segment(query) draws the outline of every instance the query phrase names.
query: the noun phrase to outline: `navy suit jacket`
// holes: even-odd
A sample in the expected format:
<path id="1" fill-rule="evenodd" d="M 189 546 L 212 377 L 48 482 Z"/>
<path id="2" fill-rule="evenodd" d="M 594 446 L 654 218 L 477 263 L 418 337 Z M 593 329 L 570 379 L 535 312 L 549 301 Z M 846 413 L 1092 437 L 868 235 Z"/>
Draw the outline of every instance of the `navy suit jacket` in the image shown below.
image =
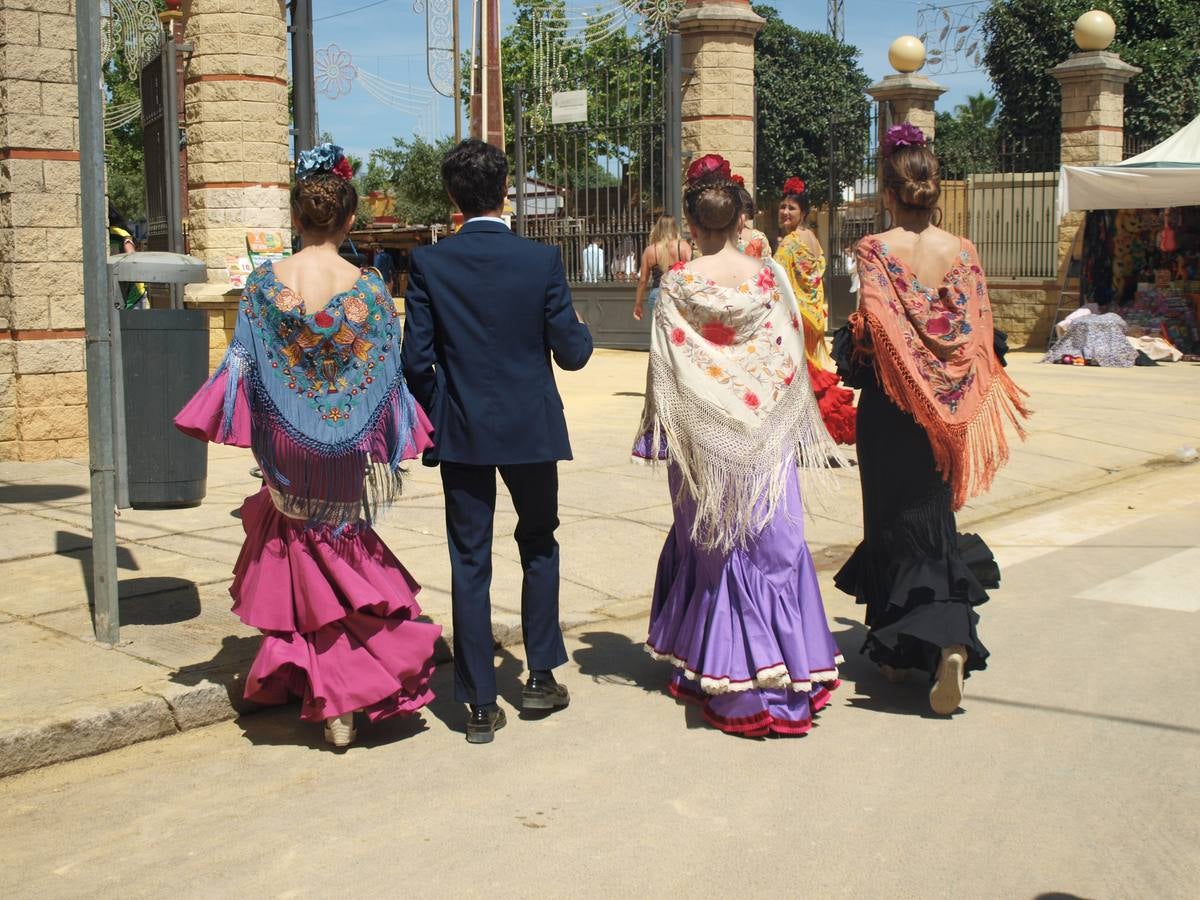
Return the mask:
<path id="1" fill-rule="evenodd" d="M 562 402 L 557 389 L 550 360 L 567 370 L 582 369 L 593 351 L 589 329 L 577 320 L 558 248 L 519 238 L 500 222 L 474 220 L 466 223 L 457 234 L 411 252 L 401 364 L 410 390 L 433 420 L 435 446 L 425 453 L 427 465 L 442 461 L 478 465 L 510 465 L 570 459 L 571 454 Z"/>

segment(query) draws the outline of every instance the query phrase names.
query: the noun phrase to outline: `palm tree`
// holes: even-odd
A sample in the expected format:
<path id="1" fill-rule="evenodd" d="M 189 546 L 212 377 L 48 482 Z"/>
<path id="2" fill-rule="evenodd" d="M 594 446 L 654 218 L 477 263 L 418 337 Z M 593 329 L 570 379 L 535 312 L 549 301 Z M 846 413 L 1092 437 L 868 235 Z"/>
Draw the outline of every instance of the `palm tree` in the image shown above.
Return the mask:
<path id="1" fill-rule="evenodd" d="M 967 96 L 965 104 L 958 104 L 955 108 L 955 115 L 961 122 L 982 128 L 989 128 L 993 125 L 998 109 L 998 101 L 994 98 L 981 92 L 976 94 Z"/>

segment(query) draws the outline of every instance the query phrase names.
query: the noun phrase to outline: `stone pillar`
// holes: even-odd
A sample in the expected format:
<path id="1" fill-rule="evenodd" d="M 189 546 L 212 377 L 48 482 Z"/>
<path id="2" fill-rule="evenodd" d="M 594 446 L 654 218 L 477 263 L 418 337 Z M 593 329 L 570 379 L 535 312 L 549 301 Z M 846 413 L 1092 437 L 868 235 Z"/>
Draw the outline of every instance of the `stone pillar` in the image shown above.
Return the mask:
<path id="1" fill-rule="evenodd" d="M 75 0 L 0 0 L 0 460 L 31 460 L 87 456 L 82 265 L 79 196 L 78 104 L 75 71 Z"/>
<path id="2" fill-rule="evenodd" d="M 1126 63 L 1116 54 L 1103 49 L 1073 53 L 1066 61 L 1047 71 L 1059 81 L 1061 88 L 1061 161 L 1063 165 L 1084 166 L 1108 165 L 1119 162 L 1123 159 L 1124 92 L 1126 83 L 1142 70 Z M 1070 252 L 1076 233 L 1085 218 L 1083 212 L 1069 212 L 1059 223 L 1059 263 L 1061 268 Z"/>
<path id="3" fill-rule="evenodd" d="M 935 135 L 935 105 L 937 98 L 947 90 L 926 76 L 913 72 L 889 75 L 867 88 L 867 92 L 882 106 L 887 103 L 888 115 L 881 115 L 880 124 L 888 126 L 905 123 L 910 123 L 920 128 L 928 140 L 932 141 Z"/>
<path id="4" fill-rule="evenodd" d="M 190 252 L 207 263 L 209 283 L 188 287 L 189 305 L 199 305 L 228 292 L 227 258 L 246 255 L 246 229 L 262 228 L 290 230 L 289 198 L 290 166 L 286 59 L 288 41 L 282 0 L 189 0 L 183 4 L 186 40 L 194 47 L 187 69 L 184 89 L 188 140 L 188 228 Z"/>
<path id="5" fill-rule="evenodd" d="M 682 36 L 682 65 L 693 73 L 684 77 L 682 96 L 682 149 L 685 168 L 690 159 L 708 153 L 718 153 L 728 159 L 734 172 L 742 175 L 749 186 L 754 184 L 755 137 L 754 38 L 766 21 L 751 10 L 749 0 L 688 0 L 676 24 Z"/>

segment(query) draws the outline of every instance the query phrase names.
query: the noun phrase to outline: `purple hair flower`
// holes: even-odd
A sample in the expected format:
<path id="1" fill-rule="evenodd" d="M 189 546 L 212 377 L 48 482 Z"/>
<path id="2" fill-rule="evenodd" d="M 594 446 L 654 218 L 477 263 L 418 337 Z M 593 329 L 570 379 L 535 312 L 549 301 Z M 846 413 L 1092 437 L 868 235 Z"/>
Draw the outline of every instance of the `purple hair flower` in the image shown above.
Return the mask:
<path id="1" fill-rule="evenodd" d="M 883 139 L 882 150 L 884 158 L 889 157 L 898 147 L 915 146 L 925 146 L 926 138 L 920 128 L 910 123 L 906 122 L 888 128 Z"/>

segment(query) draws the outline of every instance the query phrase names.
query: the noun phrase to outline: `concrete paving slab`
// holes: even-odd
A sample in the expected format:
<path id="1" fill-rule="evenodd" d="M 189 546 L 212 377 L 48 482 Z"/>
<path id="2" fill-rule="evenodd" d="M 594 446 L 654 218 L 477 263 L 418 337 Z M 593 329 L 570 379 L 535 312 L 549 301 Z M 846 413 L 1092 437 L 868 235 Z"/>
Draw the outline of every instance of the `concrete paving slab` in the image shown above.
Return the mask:
<path id="1" fill-rule="evenodd" d="M 0 542 L 0 561 L 23 559 L 44 554 L 47 547 L 53 547 L 57 552 L 78 550 L 91 545 L 90 536 L 64 530 L 61 523 L 26 513 L 10 513 L 0 518 L 0 528 L 3 532 Z"/>
<path id="2" fill-rule="evenodd" d="M 38 721 L 50 711 L 69 703 L 90 701 L 97 696 L 119 692 L 163 676 L 163 668 L 130 657 L 97 644 L 89 644 L 27 622 L 12 622 L 0 628 L 0 727 Z M 22 664 L 26 659 L 39 659 L 37 667 Z"/>
<path id="3" fill-rule="evenodd" d="M 660 529 L 632 522 L 615 530 L 607 520 L 593 519 L 570 524 L 559 530 L 560 541 L 564 547 L 594 547 L 601 552 L 564 552 L 561 565 L 564 577 L 615 599 L 649 598 L 653 588 L 654 575 L 663 537 Z"/>

